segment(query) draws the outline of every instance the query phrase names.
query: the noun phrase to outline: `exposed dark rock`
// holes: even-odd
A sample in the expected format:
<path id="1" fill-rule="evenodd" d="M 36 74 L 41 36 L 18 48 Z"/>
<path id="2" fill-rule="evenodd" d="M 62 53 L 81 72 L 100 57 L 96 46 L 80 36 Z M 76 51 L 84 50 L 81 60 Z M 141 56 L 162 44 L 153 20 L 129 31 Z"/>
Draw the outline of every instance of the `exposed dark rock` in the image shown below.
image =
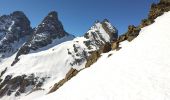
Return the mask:
<path id="1" fill-rule="evenodd" d="M 61 87 L 61 85 L 62 87 L 64 83 L 65 83 L 73 77 L 78 74 L 79 70 L 78 72 L 76 69 L 71 68 L 69 72 L 66 74 L 65 78 L 59 81 L 58 83 L 54 84 L 53 88 L 48 92 L 51 93 L 55 91 Z"/>
<path id="2" fill-rule="evenodd" d="M 128 28 L 128 32 L 125 34 L 126 38 L 129 42 L 131 41 L 138 36 L 141 29 L 138 27 L 133 26 L 135 25 L 130 25 Z"/>
<path id="3" fill-rule="evenodd" d="M 156 4 L 153 3 L 150 10 L 148 17 L 148 18 L 153 24 L 154 20 L 155 19 L 159 16 L 160 16 L 165 12 L 169 11 L 170 9 L 170 1 L 168 0 L 161 0 L 160 3 Z"/>
<path id="4" fill-rule="evenodd" d="M 121 47 L 119 47 L 119 43 L 121 42 L 118 41 L 119 39 L 117 41 L 113 41 L 111 44 L 111 49 L 113 50 L 117 50 L 117 51 L 121 49 Z"/>
<path id="5" fill-rule="evenodd" d="M 110 23 L 108 19 L 105 19 L 101 22 L 104 29 L 109 35 L 111 37 L 111 41 L 112 41 L 118 38 L 118 30 L 113 26 L 108 25 L 110 24 Z M 111 30 L 110 27 L 113 27 L 114 29 L 115 30 Z"/>
<path id="6" fill-rule="evenodd" d="M 15 60 L 12 65 L 14 65 L 19 59 L 18 57 L 23 54 L 27 54 L 31 51 L 29 50 L 36 50 L 43 47 L 48 46 L 46 45 L 51 44 L 54 39 L 59 39 L 65 36 L 66 36 L 70 35 L 64 30 L 62 23 L 59 21 L 58 17 L 57 12 L 53 11 L 49 13 L 44 19 L 38 27 L 34 29 L 33 35 L 31 37 L 19 50 L 16 56 Z"/>
<path id="7" fill-rule="evenodd" d="M 3 82 L 0 85 L 0 98 L 4 96 L 4 95 L 8 95 L 9 97 L 14 91 L 15 95 L 16 96 L 20 96 L 21 93 L 24 93 L 29 92 L 41 87 L 43 84 L 43 82 L 49 77 L 38 78 L 40 77 L 35 77 L 34 74 L 32 74 L 28 76 L 26 75 L 17 76 L 12 78 L 12 75 L 7 75 Z M 28 88 L 32 90 L 27 90 L 26 91 L 27 87 L 31 87 L 32 88 Z"/>
<path id="8" fill-rule="evenodd" d="M 97 61 L 100 56 L 101 52 L 100 54 L 100 51 L 94 51 L 89 54 L 91 54 L 88 58 L 86 63 L 85 68 L 89 67 Z"/>
<path id="9" fill-rule="evenodd" d="M 124 41 L 126 40 L 130 42 L 131 41 L 137 37 L 139 35 L 141 28 L 145 27 L 153 23 L 154 23 L 154 21 L 157 17 L 161 16 L 164 12 L 166 12 L 170 11 L 170 0 L 159 0 L 161 1 L 157 4 L 153 3 L 151 6 L 150 11 L 148 15 L 148 18 L 142 20 L 140 25 L 136 27 L 137 26 L 131 25 L 128 27 L 128 31 L 124 34 L 118 37 L 118 39 L 116 41 L 112 42 L 112 50 L 118 49 L 118 50 L 120 49 L 119 44 L 119 43 Z"/>
<path id="10" fill-rule="evenodd" d="M 77 65 L 81 65 L 87 58 L 87 51 L 83 50 L 80 49 L 82 48 L 76 47 L 77 53 L 76 51 L 73 55 L 71 52 L 71 55 L 73 58 L 74 59 L 72 63 L 69 64 L 72 66 Z M 74 49 L 75 51 L 75 48 Z M 78 51 L 79 51 L 79 52 L 78 53 Z"/>
<path id="11" fill-rule="evenodd" d="M 170 3 L 170 0 L 160 0 L 160 3 Z"/>
<path id="12" fill-rule="evenodd" d="M 51 43 L 53 39 L 65 37 L 63 36 L 68 35 L 68 33 L 64 31 L 63 27 L 61 23 L 58 19 L 58 17 L 57 12 L 50 12 L 46 18 L 45 16 L 45 18 L 41 23 L 35 30 L 32 37 L 31 37 L 30 41 L 27 42 L 24 46 L 24 48 L 27 44 L 28 48 L 27 49 L 29 48 L 33 50 L 35 50 L 39 48 L 43 47 Z"/>
<path id="13" fill-rule="evenodd" d="M 170 11 L 170 0 L 159 0 L 161 1 L 157 4 L 153 3 L 151 6 L 148 16 L 148 18 L 142 20 L 140 25 L 137 27 L 142 28 L 149 25 L 153 23 L 156 18 L 160 16 L 165 12 L 166 12 Z"/>
<path id="14" fill-rule="evenodd" d="M 109 54 L 108 57 L 112 56 L 112 54 Z"/>
<path id="15" fill-rule="evenodd" d="M 30 22 L 24 13 L 20 11 L 16 11 L 9 15 L 6 15 L 0 16 L 0 53 L 3 54 L 1 53 L 6 53 L 10 52 L 12 55 L 15 51 L 16 53 L 17 47 L 16 49 L 14 45 L 13 47 L 14 42 L 18 42 L 19 41 L 24 37 L 31 34 L 32 33 L 32 29 L 30 25 Z M 5 57 L 5 55 L 2 56 Z"/>
<path id="16" fill-rule="evenodd" d="M 145 19 L 144 18 L 141 22 L 140 26 L 138 27 L 142 28 L 149 25 L 153 23 L 153 20 Z"/>
<path id="17" fill-rule="evenodd" d="M 7 67 L 1 72 L 0 77 L 1 78 L 6 71 L 7 69 Z M 1 81 L 0 80 L 0 82 L 1 82 Z"/>

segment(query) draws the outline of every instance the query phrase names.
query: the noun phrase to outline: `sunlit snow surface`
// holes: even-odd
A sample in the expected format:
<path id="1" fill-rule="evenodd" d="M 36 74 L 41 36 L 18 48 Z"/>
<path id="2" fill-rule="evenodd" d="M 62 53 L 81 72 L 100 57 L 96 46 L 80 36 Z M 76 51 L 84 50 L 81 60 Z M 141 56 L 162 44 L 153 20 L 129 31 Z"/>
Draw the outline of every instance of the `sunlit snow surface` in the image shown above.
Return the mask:
<path id="1" fill-rule="evenodd" d="M 68 82 L 62 87 L 57 91 L 51 94 L 42 97 L 35 100 L 170 100 L 170 11 L 162 16 L 156 19 L 155 23 L 147 27 L 143 28 L 138 37 L 134 41 L 130 42 L 123 42 L 121 46 L 124 48 L 117 52 L 113 51 L 105 54 L 93 65 L 89 68 L 82 71 L 75 77 Z M 110 57 L 108 57 L 109 54 L 114 54 Z M 25 97 L 23 100 L 27 100 Z"/>

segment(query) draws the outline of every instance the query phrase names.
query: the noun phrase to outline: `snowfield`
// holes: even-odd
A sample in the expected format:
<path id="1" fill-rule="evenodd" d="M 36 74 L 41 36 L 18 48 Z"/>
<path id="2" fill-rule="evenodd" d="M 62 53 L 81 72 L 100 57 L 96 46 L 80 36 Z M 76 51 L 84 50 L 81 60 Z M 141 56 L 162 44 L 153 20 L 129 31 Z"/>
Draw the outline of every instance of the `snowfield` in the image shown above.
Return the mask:
<path id="1" fill-rule="evenodd" d="M 122 49 L 117 52 L 113 51 L 105 54 L 93 65 L 89 68 L 82 71 L 76 76 L 69 81 L 57 91 L 53 93 L 44 96 L 34 100 L 170 100 L 170 11 L 161 16 L 157 18 L 153 24 L 149 26 L 142 29 L 139 36 L 135 40 L 131 42 L 125 42 L 121 43 Z M 108 57 L 109 54 L 112 54 L 112 56 Z M 22 99 L 26 100 L 28 99 L 24 98 Z M 29 98 L 28 100 L 32 99 Z"/>

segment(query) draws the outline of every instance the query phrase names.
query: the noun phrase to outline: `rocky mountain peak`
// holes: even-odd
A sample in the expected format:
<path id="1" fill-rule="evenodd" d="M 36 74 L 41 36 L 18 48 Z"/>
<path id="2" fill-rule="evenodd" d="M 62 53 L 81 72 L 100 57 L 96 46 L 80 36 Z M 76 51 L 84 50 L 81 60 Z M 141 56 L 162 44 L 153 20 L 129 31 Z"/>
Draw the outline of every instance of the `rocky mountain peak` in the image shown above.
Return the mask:
<path id="1" fill-rule="evenodd" d="M 23 38 L 31 34 L 32 30 L 31 25 L 30 27 L 30 22 L 29 20 L 24 13 L 20 11 L 15 11 L 17 12 L 14 12 L 9 15 L 4 15 L 0 17 L 0 54 L 1 54 L 0 57 L 1 59 L 1 56 L 5 56 L 2 53 L 4 53 L 9 52 L 7 53 L 8 55 L 10 51 L 11 53 L 16 51 L 17 48 L 15 47 L 20 46 L 18 45 L 23 43 L 21 43 L 22 38 Z M 14 47 L 14 43 L 16 44 Z M 22 42 L 26 42 L 24 41 L 22 41 Z"/>
<path id="2" fill-rule="evenodd" d="M 99 21 L 95 21 L 94 25 L 90 28 L 88 32 L 84 35 L 86 39 L 87 38 L 93 38 L 95 40 L 101 38 L 99 39 L 104 41 L 102 42 L 110 42 L 114 40 L 115 38 L 116 40 L 118 36 L 118 32 L 117 29 L 113 26 L 111 24 L 109 21 L 110 20 L 105 19 L 101 22 Z"/>
<path id="3" fill-rule="evenodd" d="M 53 11 L 49 13 L 38 26 L 38 27 L 35 28 L 33 34 L 29 40 L 30 41 L 28 41 L 22 46 L 18 52 L 15 60 L 14 63 L 17 61 L 19 56 L 23 54 L 28 54 L 30 51 L 31 50 L 35 51 L 36 50 L 40 48 L 44 47 L 52 43 L 54 39 L 56 42 L 57 38 L 58 40 L 64 37 L 68 37 L 65 41 L 71 39 L 72 39 L 75 37 L 69 34 L 65 31 L 61 22 L 59 21 L 57 12 Z M 57 44 L 56 45 L 60 43 L 59 41 L 55 43 Z M 63 41 L 64 43 L 64 40 L 62 40 Z"/>
<path id="4" fill-rule="evenodd" d="M 11 14 L 9 15 L 12 16 L 13 20 L 15 20 L 15 24 L 13 24 L 17 26 L 15 27 L 20 27 L 21 32 L 22 31 L 20 35 L 22 36 L 30 34 L 32 30 L 29 19 L 27 17 L 22 11 L 16 11 Z"/>
<path id="5" fill-rule="evenodd" d="M 48 15 L 47 17 L 53 18 L 57 18 L 58 20 L 58 13 L 55 11 L 51 11 Z"/>
<path id="6" fill-rule="evenodd" d="M 53 11 L 51 12 L 43 19 L 42 23 L 50 23 L 48 22 L 53 21 L 58 22 L 59 20 L 58 21 L 58 16 L 57 12 Z"/>
<path id="7" fill-rule="evenodd" d="M 26 17 L 26 15 L 21 11 L 14 11 L 14 12 L 10 14 L 10 15 L 14 17 L 14 16 L 19 17 Z"/>
<path id="8" fill-rule="evenodd" d="M 41 23 L 41 24 L 37 26 L 39 27 L 37 27 L 35 32 L 33 33 L 35 34 L 44 33 L 45 32 L 49 34 L 51 34 L 52 38 L 54 38 L 59 37 L 59 38 L 64 36 L 67 35 L 67 34 L 64 29 L 62 23 L 58 20 L 58 16 L 57 12 L 53 11 L 49 13 L 44 19 Z"/>

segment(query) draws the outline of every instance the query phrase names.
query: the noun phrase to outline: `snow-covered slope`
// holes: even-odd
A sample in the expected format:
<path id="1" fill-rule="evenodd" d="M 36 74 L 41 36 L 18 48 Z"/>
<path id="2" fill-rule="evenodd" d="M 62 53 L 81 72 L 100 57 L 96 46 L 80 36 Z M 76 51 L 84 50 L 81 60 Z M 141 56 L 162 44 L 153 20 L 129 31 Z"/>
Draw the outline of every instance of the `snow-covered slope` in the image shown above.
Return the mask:
<path id="1" fill-rule="evenodd" d="M 14 66 L 10 66 L 10 65 L 13 61 L 15 58 L 16 54 L 9 58 L 4 59 L 0 64 L 0 72 L 2 72 L 6 69 L 7 69 L 1 78 L 2 79 L 1 86 L 0 84 L 1 89 L 0 94 L 2 100 L 11 100 L 23 98 L 28 98 L 32 96 L 32 95 L 41 96 L 48 93 L 50 91 L 54 84 L 65 78 L 66 74 L 68 73 L 71 68 L 73 68 L 79 71 L 79 70 L 84 69 L 88 58 L 91 54 L 91 52 L 99 50 L 101 47 L 107 43 L 109 43 L 114 39 L 115 39 L 117 35 L 117 31 L 108 21 L 104 21 L 102 22 L 98 22 L 94 24 L 86 34 L 85 36 L 79 37 L 76 38 L 70 41 L 65 42 L 48 49 L 47 48 L 41 49 L 44 51 L 37 52 L 33 52 L 29 54 L 19 56 L 19 60 Z M 16 83 L 20 83 L 19 85 Z M 1 87 L 2 84 L 3 87 Z M 105 24 L 104 26 L 102 25 Z M 25 83 L 22 82 L 24 81 Z"/>
<path id="2" fill-rule="evenodd" d="M 118 52 L 112 51 L 103 55 L 96 63 L 89 68 L 82 71 L 75 77 L 67 83 L 57 91 L 41 98 L 34 100 L 94 100 L 170 100 L 170 27 L 169 29 L 170 23 L 170 11 L 161 16 L 157 18 L 153 24 L 149 26 L 142 29 L 138 37 L 134 41 L 130 42 L 124 42 L 120 45 L 124 48 Z M 108 57 L 109 54 L 113 54 L 112 56 Z M 22 100 L 26 100 L 25 98 Z"/>

